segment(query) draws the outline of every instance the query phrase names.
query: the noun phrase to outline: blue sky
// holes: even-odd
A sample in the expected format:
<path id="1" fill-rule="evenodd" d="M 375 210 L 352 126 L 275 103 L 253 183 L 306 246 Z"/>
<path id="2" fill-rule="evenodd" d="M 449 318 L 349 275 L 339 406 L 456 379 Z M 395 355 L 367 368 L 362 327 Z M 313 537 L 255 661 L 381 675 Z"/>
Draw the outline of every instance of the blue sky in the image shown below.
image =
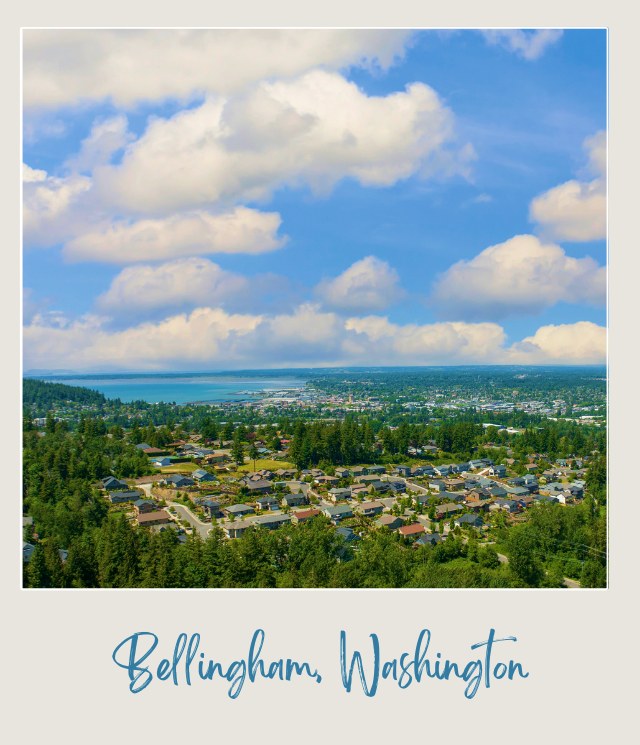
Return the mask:
<path id="1" fill-rule="evenodd" d="M 605 349 L 605 220 L 606 34 L 603 30 L 467 32 L 258 31 L 212 32 L 25 31 L 24 45 L 24 369 L 121 370 L 204 369 L 353 364 L 602 363 Z"/>

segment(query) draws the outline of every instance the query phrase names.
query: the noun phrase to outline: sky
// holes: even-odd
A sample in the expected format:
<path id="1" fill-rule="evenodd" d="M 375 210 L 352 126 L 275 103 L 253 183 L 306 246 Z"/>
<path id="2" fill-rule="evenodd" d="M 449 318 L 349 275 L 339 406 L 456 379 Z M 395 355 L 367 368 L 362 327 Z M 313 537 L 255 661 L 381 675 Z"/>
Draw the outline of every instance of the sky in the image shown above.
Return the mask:
<path id="1" fill-rule="evenodd" d="M 24 30 L 23 36 L 23 369 L 97 372 L 234 369 L 356 365 L 599 364 L 606 360 L 606 34 L 605 30 L 335 30 Z"/>

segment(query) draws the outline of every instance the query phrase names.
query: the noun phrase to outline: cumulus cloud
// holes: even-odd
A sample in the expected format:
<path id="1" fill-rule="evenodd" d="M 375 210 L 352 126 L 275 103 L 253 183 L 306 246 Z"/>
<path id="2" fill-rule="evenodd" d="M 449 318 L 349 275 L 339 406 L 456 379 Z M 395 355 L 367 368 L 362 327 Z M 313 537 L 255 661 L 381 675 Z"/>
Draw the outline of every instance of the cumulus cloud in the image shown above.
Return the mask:
<path id="1" fill-rule="evenodd" d="M 79 153 L 68 161 L 67 165 L 73 172 L 90 172 L 98 165 L 109 163 L 113 155 L 134 139 L 133 134 L 128 131 L 128 120 L 123 114 L 105 119 L 99 119 L 94 122 L 89 135 L 82 141 Z"/>
<path id="2" fill-rule="evenodd" d="M 25 107 L 57 107 L 109 100 L 118 106 L 131 107 L 138 103 L 167 99 L 188 100 L 207 93 L 234 93 L 259 80 L 298 75 L 318 66 L 336 70 L 353 65 L 386 68 L 402 55 L 411 36 L 410 32 L 398 30 L 166 30 L 52 30 L 27 29 L 23 35 L 23 94 Z"/>
<path id="3" fill-rule="evenodd" d="M 74 174 L 64 177 L 53 177 L 43 170 L 34 169 L 23 163 L 23 234 L 25 244 L 38 245 L 52 245 L 74 234 L 83 219 L 75 212 L 84 195 L 91 189 L 91 180 L 85 176 Z"/>
<path id="4" fill-rule="evenodd" d="M 103 201 L 125 210 L 159 214 L 205 206 L 213 203 L 268 199 L 277 188 L 307 186 L 324 194 L 343 178 L 353 178 L 364 186 L 385 187 L 416 174 L 422 177 L 464 172 L 473 153 L 470 148 L 455 148 L 454 118 L 433 89 L 422 83 L 411 84 L 403 91 L 383 96 L 369 96 L 338 74 L 316 70 L 292 81 L 262 82 L 244 94 L 229 100 L 214 96 L 201 105 L 166 119 L 152 119 L 144 135 L 128 147 L 120 165 L 97 168 L 94 173 L 96 188 Z"/>
<path id="5" fill-rule="evenodd" d="M 196 257 L 176 260 L 156 266 L 140 265 L 126 268 L 115 277 L 106 293 L 98 298 L 97 305 L 102 311 L 112 314 L 144 313 L 158 309 L 166 309 L 185 306 L 202 306 L 223 305 L 228 298 L 232 300 L 248 291 L 249 284 L 245 277 L 226 271 L 216 264 L 206 259 Z"/>
<path id="6" fill-rule="evenodd" d="M 346 323 L 347 330 L 354 332 L 373 344 L 372 351 L 376 348 L 385 350 L 385 361 L 389 359 L 388 355 L 391 351 L 394 360 L 409 364 L 435 364 L 467 362 L 488 362 L 500 350 L 506 339 L 505 333 L 501 326 L 493 323 L 475 323 L 453 322 L 420 325 L 416 324 L 397 325 L 377 316 L 360 318 L 351 318 Z"/>
<path id="7" fill-rule="evenodd" d="M 143 261 L 159 261 L 177 257 L 219 253 L 236 253 L 257 254 L 275 250 L 283 246 L 286 239 L 277 235 L 281 222 L 279 213 L 269 213 L 238 206 L 232 211 L 220 214 L 214 214 L 201 210 L 173 215 L 167 218 L 130 221 L 119 221 L 90 230 L 69 241 L 64 247 L 63 254 L 68 261 L 96 261 L 122 264 Z"/>
<path id="8" fill-rule="evenodd" d="M 529 218 L 538 225 L 543 234 L 553 239 L 579 242 L 606 238 L 606 136 L 604 132 L 599 132 L 592 137 L 586 139 L 584 145 L 587 152 L 588 162 L 587 172 L 596 177 L 589 181 L 571 180 L 557 186 L 536 197 L 530 204 Z"/>
<path id="9" fill-rule="evenodd" d="M 80 369 L 170 369 L 176 366 L 224 365 L 228 359 L 234 357 L 233 348 L 235 341 L 253 330 L 260 322 L 260 316 L 229 314 L 218 308 L 199 308 L 188 314 L 180 314 L 169 317 L 157 323 L 144 323 L 119 331 L 108 331 L 106 318 L 90 314 L 77 320 L 52 325 L 45 316 L 36 316 L 30 325 L 24 328 L 25 368 L 47 368 L 60 367 Z"/>
<path id="10" fill-rule="evenodd" d="M 529 61 L 535 60 L 541 57 L 548 47 L 558 42 L 563 34 L 563 30 L 553 29 L 527 30 L 512 29 L 482 30 L 483 36 L 489 44 L 501 47 Z"/>
<path id="11" fill-rule="evenodd" d="M 583 321 L 572 324 L 549 325 L 539 328 L 534 335 L 528 337 L 513 345 L 509 351 L 509 355 L 514 363 L 531 364 L 554 363 L 561 362 L 569 364 L 602 364 L 606 358 L 606 328 L 590 322 Z"/>
<path id="12" fill-rule="evenodd" d="M 322 281 L 316 288 L 316 294 L 326 306 L 341 310 L 359 311 L 384 309 L 402 297 L 403 292 L 400 286 L 398 273 L 388 263 L 373 256 L 368 256 L 356 262 L 341 274 L 333 279 Z"/>
<path id="13" fill-rule="evenodd" d="M 578 259 L 568 256 L 559 245 L 543 242 L 533 235 L 518 235 L 503 243 L 489 247 L 472 259 L 459 261 L 438 278 L 429 301 L 439 316 L 453 318 L 473 318 L 498 319 L 519 314 L 534 314 L 560 302 L 597 304 L 604 304 L 606 292 L 606 270 L 590 257 Z"/>
<path id="14" fill-rule="evenodd" d="M 312 304 L 304 304 L 290 313 L 273 315 L 232 314 L 220 308 L 202 307 L 155 322 L 140 323 L 129 328 L 114 330 L 105 316 L 89 315 L 72 321 L 57 313 L 37 314 L 24 329 L 25 368 L 59 368 L 83 370 L 162 369 L 230 369 L 250 366 L 281 367 L 308 365 L 385 364 L 392 358 L 395 364 L 411 365 L 485 363 L 494 364 L 544 364 L 601 363 L 605 359 L 606 329 L 589 322 L 558 326 L 544 326 L 533 335 L 507 347 L 505 330 L 499 324 L 454 322 L 400 325 L 379 316 L 355 317 L 345 320 Z"/>

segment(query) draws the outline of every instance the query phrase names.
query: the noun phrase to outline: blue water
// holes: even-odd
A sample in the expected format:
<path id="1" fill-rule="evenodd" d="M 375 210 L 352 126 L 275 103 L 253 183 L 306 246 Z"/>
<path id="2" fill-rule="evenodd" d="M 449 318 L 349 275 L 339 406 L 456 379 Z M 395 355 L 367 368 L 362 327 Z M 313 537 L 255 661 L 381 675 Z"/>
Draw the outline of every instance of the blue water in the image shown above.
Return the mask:
<path id="1" fill-rule="evenodd" d="M 306 381 L 292 377 L 267 379 L 226 376 L 205 377 L 201 376 L 179 376 L 147 375 L 119 377 L 115 376 L 85 377 L 46 376 L 47 380 L 89 388 L 100 392 L 110 399 L 118 398 L 124 402 L 140 400 L 152 403 L 162 402 L 183 404 L 197 402 L 221 402 L 253 400 L 260 397 L 261 392 L 303 387 Z"/>

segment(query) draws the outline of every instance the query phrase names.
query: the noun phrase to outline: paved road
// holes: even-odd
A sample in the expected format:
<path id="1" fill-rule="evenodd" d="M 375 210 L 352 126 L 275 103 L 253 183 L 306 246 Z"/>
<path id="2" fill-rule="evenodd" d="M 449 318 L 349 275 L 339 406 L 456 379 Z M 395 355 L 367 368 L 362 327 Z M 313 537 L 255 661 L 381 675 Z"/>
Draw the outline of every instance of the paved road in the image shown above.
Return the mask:
<path id="1" fill-rule="evenodd" d="M 185 520 L 196 530 L 204 541 L 207 537 L 212 528 L 211 524 L 200 521 L 189 509 L 178 503 L 174 502 L 168 502 L 169 505 L 175 509 L 177 514 L 180 519 Z"/>

